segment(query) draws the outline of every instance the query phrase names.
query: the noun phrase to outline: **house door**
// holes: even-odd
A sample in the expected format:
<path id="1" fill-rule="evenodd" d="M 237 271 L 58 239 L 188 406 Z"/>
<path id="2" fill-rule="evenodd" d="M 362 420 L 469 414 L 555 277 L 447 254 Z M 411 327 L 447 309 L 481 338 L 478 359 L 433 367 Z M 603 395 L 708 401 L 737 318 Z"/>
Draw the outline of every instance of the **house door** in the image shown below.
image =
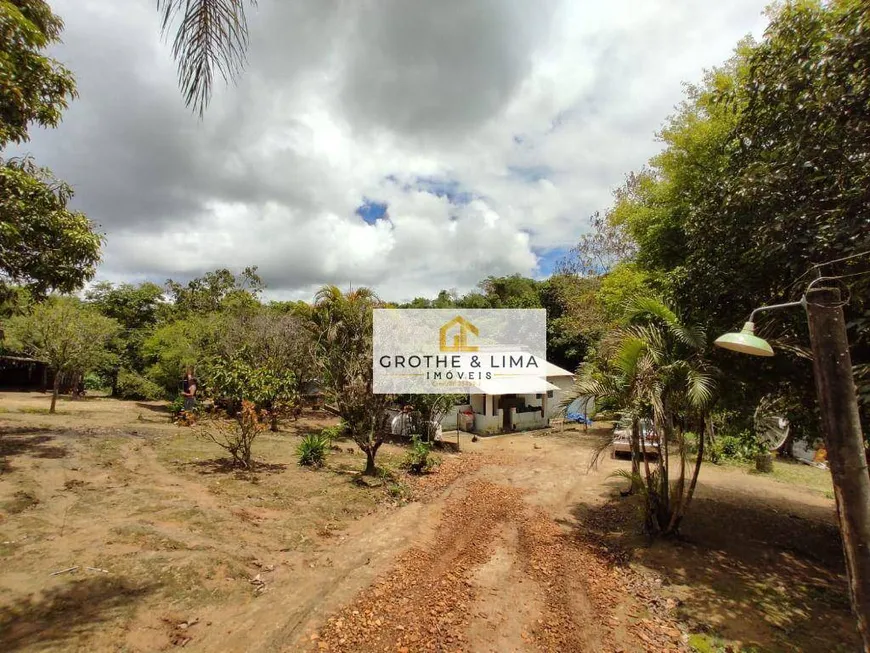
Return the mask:
<path id="1" fill-rule="evenodd" d="M 504 432 L 509 432 L 512 430 L 511 413 L 511 409 L 514 405 L 514 399 L 515 395 L 502 395 L 500 399 L 500 406 L 503 412 L 503 423 L 502 428 Z"/>

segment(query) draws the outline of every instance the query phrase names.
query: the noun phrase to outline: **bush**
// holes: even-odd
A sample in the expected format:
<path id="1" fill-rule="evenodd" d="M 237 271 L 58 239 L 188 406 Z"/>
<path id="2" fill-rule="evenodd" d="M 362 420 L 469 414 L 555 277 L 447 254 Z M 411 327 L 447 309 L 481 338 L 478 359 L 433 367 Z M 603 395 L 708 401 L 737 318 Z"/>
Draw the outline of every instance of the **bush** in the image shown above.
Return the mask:
<path id="1" fill-rule="evenodd" d="M 754 461 L 757 455 L 766 451 L 752 431 L 746 430 L 732 435 L 723 435 L 718 437 L 713 445 L 708 449 L 710 462 L 718 463 L 723 460 Z"/>
<path id="2" fill-rule="evenodd" d="M 402 467 L 413 473 L 422 474 L 430 471 L 439 465 L 441 461 L 438 457 L 431 454 L 432 444 L 423 441 L 417 436 L 413 436 L 411 448 L 402 463 Z"/>
<path id="3" fill-rule="evenodd" d="M 219 418 L 211 419 L 201 430 L 202 437 L 213 442 L 230 453 L 235 464 L 250 470 L 253 466 L 252 457 L 252 445 L 254 440 L 267 426 L 263 421 L 269 417 L 264 411 L 258 411 L 253 403 L 244 401 L 237 419 L 228 422 Z"/>
<path id="4" fill-rule="evenodd" d="M 343 422 L 333 426 L 326 427 L 321 430 L 321 436 L 327 439 L 329 445 L 333 444 L 333 441 L 343 436 L 345 432 L 346 426 Z"/>
<path id="5" fill-rule="evenodd" d="M 89 372 L 84 375 L 83 381 L 85 389 L 89 391 L 100 390 L 105 389 L 108 385 L 101 376 L 92 372 Z"/>
<path id="6" fill-rule="evenodd" d="M 322 433 L 318 434 L 310 433 L 305 436 L 298 446 L 296 451 L 299 458 L 298 464 L 302 466 L 321 467 L 325 462 L 326 454 L 331 442 L 330 438 Z"/>
<path id="7" fill-rule="evenodd" d="M 170 413 L 174 416 L 178 416 L 183 412 L 184 408 L 184 397 L 178 394 L 169 405 L 169 409 Z"/>
<path id="8" fill-rule="evenodd" d="M 138 373 L 123 369 L 119 371 L 116 388 L 117 396 L 123 399 L 150 400 L 158 400 L 164 398 L 165 394 L 163 389 L 157 384 Z"/>

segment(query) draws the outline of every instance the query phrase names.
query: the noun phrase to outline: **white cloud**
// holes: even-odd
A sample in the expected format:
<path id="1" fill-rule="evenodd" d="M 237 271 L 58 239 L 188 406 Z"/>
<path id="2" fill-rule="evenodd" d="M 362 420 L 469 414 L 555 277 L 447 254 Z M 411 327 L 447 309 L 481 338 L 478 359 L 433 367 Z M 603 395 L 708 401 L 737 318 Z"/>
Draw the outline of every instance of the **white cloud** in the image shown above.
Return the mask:
<path id="1" fill-rule="evenodd" d="M 238 86 L 219 90 L 203 123 L 183 109 L 167 44 L 159 42 L 157 15 L 151 0 L 127 1 L 123 10 L 111 0 L 57 0 L 53 5 L 66 21 L 65 43 L 55 54 L 76 72 L 81 93 L 58 130 L 37 133 L 27 149 L 77 187 L 76 204 L 102 225 L 109 239 L 100 276 L 111 279 L 190 277 L 214 268 L 258 265 L 275 296 L 309 298 L 319 283 L 370 284 L 384 297 L 398 299 L 435 294 L 441 287 L 465 291 L 488 274 L 538 274 L 536 253 L 573 245 L 591 213 L 607 206 L 612 188 L 657 150 L 654 133 L 682 96 L 681 82 L 698 80 L 702 69 L 723 62 L 741 36 L 763 30 L 762 0 L 727 3 L 617 0 L 601 5 L 565 1 L 451 0 L 443 3 L 369 0 L 360 3 L 263 0 L 250 17 L 252 41 L 249 67 Z M 367 200 L 387 204 L 387 218 L 368 224 L 354 211 Z"/>

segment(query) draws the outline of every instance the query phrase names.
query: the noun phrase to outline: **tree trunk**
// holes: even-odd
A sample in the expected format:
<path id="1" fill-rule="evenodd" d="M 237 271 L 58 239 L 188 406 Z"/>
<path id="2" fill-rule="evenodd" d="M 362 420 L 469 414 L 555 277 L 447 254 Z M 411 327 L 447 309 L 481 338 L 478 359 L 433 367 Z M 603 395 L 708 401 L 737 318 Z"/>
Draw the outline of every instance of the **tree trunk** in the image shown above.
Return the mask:
<path id="1" fill-rule="evenodd" d="M 54 415 L 56 407 L 56 403 L 59 392 L 60 380 L 60 373 L 56 372 L 55 374 L 53 386 L 52 396 L 49 413 Z"/>
<path id="2" fill-rule="evenodd" d="M 270 414 L 270 429 L 273 433 L 278 431 L 278 417 L 276 412 L 272 411 Z"/>
<path id="3" fill-rule="evenodd" d="M 372 451 L 370 448 L 365 450 L 366 456 L 366 466 L 363 474 L 367 476 L 376 476 L 377 470 L 375 463 L 375 451 Z"/>
<path id="4" fill-rule="evenodd" d="M 705 433 L 709 427 L 711 439 L 712 439 L 712 421 L 707 418 L 702 418 L 701 434 L 699 438 L 699 445 L 693 473 L 685 499 L 676 518 L 673 522 L 672 528 L 673 532 L 678 532 L 683 516 L 687 513 L 694 494 L 702 462 L 705 446 Z"/>
<path id="5" fill-rule="evenodd" d="M 630 495 L 635 493 L 640 489 L 638 485 L 640 481 L 640 462 L 641 458 L 640 443 L 640 428 L 639 421 L 636 417 L 632 419 L 631 443 L 630 441 L 632 464 L 631 470 L 632 478 L 631 485 L 627 493 Z"/>
<path id="6" fill-rule="evenodd" d="M 856 389 L 839 289 L 824 288 L 807 292 L 807 310 L 813 355 L 815 383 L 821 410 L 822 426 L 833 482 L 840 529 L 844 548 L 851 603 L 864 643 L 864 650 L 870 652 L 870 479 L 859 417 Z"/>

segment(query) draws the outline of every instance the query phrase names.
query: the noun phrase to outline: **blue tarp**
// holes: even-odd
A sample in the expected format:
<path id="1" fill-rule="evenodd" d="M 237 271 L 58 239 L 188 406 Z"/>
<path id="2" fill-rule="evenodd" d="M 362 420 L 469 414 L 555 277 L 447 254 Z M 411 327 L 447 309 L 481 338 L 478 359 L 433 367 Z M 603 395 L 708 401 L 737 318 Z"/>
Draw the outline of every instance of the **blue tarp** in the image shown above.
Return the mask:
<path id="1" fill-rule="evenodd" d="M 588 418 L 584 411 L 588 402 L 588 398 L 578 398 L 569 405 L 566 411 L 566 422 L 576 422 L 581 424 L 590 425 L 592 424 L 592 420 Z"/>

